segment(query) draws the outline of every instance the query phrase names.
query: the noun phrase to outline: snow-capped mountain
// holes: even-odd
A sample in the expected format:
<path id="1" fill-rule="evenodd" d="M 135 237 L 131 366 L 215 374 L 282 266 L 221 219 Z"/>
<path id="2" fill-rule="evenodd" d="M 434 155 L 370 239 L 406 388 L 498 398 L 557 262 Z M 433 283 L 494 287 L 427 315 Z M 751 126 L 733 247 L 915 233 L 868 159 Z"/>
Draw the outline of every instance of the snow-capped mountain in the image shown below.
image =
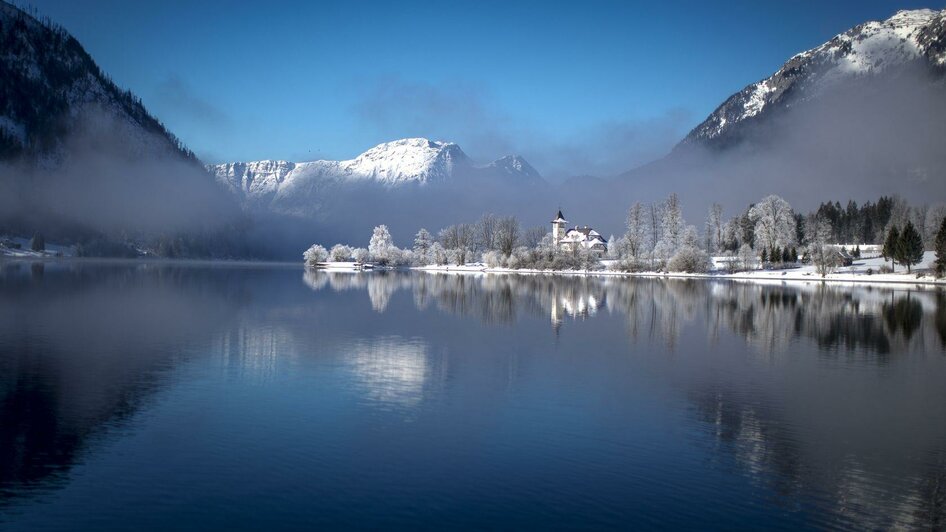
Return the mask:
<path id="1" fill-rule="evenodd" d="M 383 189 L 400 189 L 406 187 L 442 187 L 466 180 L 492 180 L 511 185 L 532 185 L 543 182 L 539 173 L 520 156 L 507 156 L 486 165 L 477 165 L 454 143 L 434 141 L 423 138 L 410 138 L 379 144 L 351 160 L 335 161 L 320 160 L 310 162 L 266 161 L 226 163 L 206 167 L 248 207 L 292 214 L 311 214 L 320 206 L 331 200 L 333 193 L 353 187 L 371 187 Z"/>
<path id="2" fill-rule="evenodd" d="M 730 97 L 703 122 L 691 131 L 681 144 L 724 143 L 738 136 L 743 127 L 778 109 L 785 109 L 799 102 L 815 98 L 826 90 L 857 79 L 895 73 L 899 69 L 915 65 L 939 74 L 946 70 L 946 11 L 922 10 L 900 11 L 886 20 L 866 22 L 836 36 L 822 45 L 794 56 L 771 76 L 748 86 Z"/>

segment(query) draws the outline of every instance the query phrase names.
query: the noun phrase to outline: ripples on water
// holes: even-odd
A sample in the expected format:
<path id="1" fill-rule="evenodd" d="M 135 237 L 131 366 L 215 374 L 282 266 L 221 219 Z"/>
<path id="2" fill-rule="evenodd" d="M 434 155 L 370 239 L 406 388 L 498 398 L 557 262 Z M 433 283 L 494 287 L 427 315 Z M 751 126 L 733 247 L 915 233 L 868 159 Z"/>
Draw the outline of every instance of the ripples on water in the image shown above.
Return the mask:
<path id="1" fill-rule="evenodd" d="M 941 291 L 617 278 L 308 272 L 271 266 L 122 263 L 15 263 L 0 264 L 0 527 L 17 529 L 270 528 L 416 526 L 449 527 L 886 528 L 943 528 L 946 516 L 946 296 Z"/>

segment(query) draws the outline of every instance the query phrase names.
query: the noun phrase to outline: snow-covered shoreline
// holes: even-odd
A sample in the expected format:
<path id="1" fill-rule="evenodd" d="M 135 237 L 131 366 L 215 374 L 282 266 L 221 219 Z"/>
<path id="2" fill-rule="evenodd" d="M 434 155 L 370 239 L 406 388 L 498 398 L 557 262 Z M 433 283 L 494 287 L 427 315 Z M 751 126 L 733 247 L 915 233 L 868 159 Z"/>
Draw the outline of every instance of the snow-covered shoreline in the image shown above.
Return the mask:
<path id="1" fill-rule="evenodd" d="M 889 273 L 867 273 L 868 269 L 876 272 L 885 263 L 882 258 L 865 259 L 855 262 L 853 266 L 840 268 L 835 272 L 823 277 L 815 272 L 813 266 L 802 266 L 794 269 L 774 270 L 754 270 L 746 272 L 730 273 L 720 271 L 705 273 L 659 272 L 627 272 L 611 270 L 549 270 L 492 268 L 480 263 L 459 266 L 455 265 L 413 267 L 412 270 L 434 273 L 467 274 L 504 274 L 629 277 L 654 278 L 672 278 L 751 281 L 758 282 L 827 283 L 847 285 L 888 285 L 899 286 L 910 285 L 928 287 L 946 286 L 946 278 L 937 279 L 928 271 L 933 259 L 933 252 L 927 252 L 919 269 L 925 274 L 918 278 L 915 272 L 909 274 L 905 272 Z"/>

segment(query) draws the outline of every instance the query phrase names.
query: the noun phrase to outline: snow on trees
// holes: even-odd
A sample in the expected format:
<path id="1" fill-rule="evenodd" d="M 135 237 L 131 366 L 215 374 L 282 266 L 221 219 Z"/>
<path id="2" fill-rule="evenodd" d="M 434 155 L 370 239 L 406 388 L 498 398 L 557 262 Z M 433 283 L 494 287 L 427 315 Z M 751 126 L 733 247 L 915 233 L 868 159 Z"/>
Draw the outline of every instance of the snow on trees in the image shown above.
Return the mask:
<path id="1" fill-rule="evenodd" d="M 337 244 L 332 247 L 329 253 L 330 258 L 334 262 L 348 262 L 351 258 L 352 254 L 352 250 L 349 246 L 341 244 Z"/>
<path id="2" fill-rule="evenodd" d="M 439 232 L 439 239 L 442 245 L 450 254 L 453 261 L 459 265 L 464 265 L 469 257 L 472 255 L 476 239 L 476 232 L 475 227 L 469 224 L 457 224 L 446 227 Z"/>
<path id="3" fill-rule="evenodd" d="M 924 237 L 924 242 L 931 247 L 934 245 L 939 230 L 944 219 L 946 219 L 946 204 L 941 203 L 932 206 L 927 210 L 925 218 Z"/>
<path id="4" fill-rule="evenodd" d="M 306 250 L 303 255 L 304 260 L 307 267 L 315 267 L 318 263 L 325 262 L 329 255 L 325 247 L 315 244 Z"/>
<path id="5" fill-rule="evenodd" d="M 518 244 L 520 236 L 520 228 L 518 220 L 513 216 L 499 218 L 496 229 L 495 240 L 496 249 L 505 257 L 510 256 L 515 248 Z"/>
<path id="6" fill-rule="evenodd" d="M 356 248 L 352 250 L 352 257 L 356 262 L 360 263 L 364 263 L 369 262 L 370 258 L 370 252 L 365 248 Z"/>
<path id="7" fill-rule="evenodd" d="M 723 211 L 721 205 L 717 203 L 713 203 L 710 207 L 706 224 L 706 250 L 710 253 L 718 253 L 723 251 L 724 229 L 724 224 L 722 220 L 722 215 Z"/>
<path id="8" fill-rule="evenodd" d="M 840 265 L 840 256 L 838 250 L 828 243 L 832 235 L 832 228 L 830 222 L 824 219 L 819 219 L 816 226 L 813 230 L 813 234 L 810 238 L 811 241 L 808 248 L 808 254 L 816 268 L 816 272 L 823 277 L 832 272 Z"/>
<path id="9" fill-rule="evenodd" d="M 429 260 L 434 264 L 442 266 L 442 265 L 446 265 L 449 259 L 449 255 L 446 249 L 438 242 L 434 242 L 430 247 L 428 254 Z"/>
<path id="10" fill-rule="evenodd" d="M 673 271 L 692 273 L 703 273 L 709 270 L 711 266 L 711 260 L 707 253 L 699 248 L 698 236 L 696 227 L 691 225 L 685 229 L 681 246 L 675 254 L 670 259 L 668 263 L 668 270 Z"/>
<path id="11" fill-rule="evenodd" d="M 883 245 L 882 252 L 882 256 L 886 259 L 891 260 L 891 269 L 895 271 L 895 266 L 898 256 L 898 249 L 900 241 L 900 234 L 898 228 L 894 225 L 889 230 Z"/>
<path id="12" fill-rule="evenodd" d="M 644 255 L 649 243 L 649 226 L 647 218 L 648 214 L 643 205 L 639 202 L 635 202 L 629 210 L 626 221 L 627 231 L 624 236 L 625 254 L 628 258 L 638 260 Z"/>
<path id="13" fill-rule="evenodd" d="M 935 253 L 934 268 L 937 277 L 943 277 L 946 273 L 946 217 L 940 222 L 940 227 L 935 237 L 933 248 Z"/>
<path id="14" fill-rule="evenodd" d="M 413 247 L 414 258 L 417 263 L 423 265 L 427 264 L 430 260 L 429 251 L 433 243 L 433 237 L 425 228 L 421 228 L 415 236 Z"/>
<path id="15" fill-rule="evenodd" d="M 748 243 L 743 243 L 738 251 L 738 257 L 743 269 L 747 271 L 755 268 L 756 261 L 757 257 L 754 251 Z"/>
<path id="16" fill-rule="evenodd" d="M 386 225 L 380 225 L 374 228 L 372 236 L 369 242 L 368 251 L 372 260 L 384 266 L 393 259 L 396 248 L 393 243 L 391 235 Z"/>
<path id="17" fill-rule="evenodd" d="M 769 195 L 749 209 L 748 216 L 753 225 L 753 232 L 756 249 L 770 249 L 774 247 L 781 248 L 795 244 L 796 221 L 791 207 L 787 201 L 776 195 Z"/>
<path id="18" fill-rule="evenodd" d="M 683 234 L 686 228 L 686 224 L 682 214 L 682 208 L 678 197 L 676 193 L 671 193 L 666 201 L 664 205 L 661 227 L 662 235 L 661 239 L 665 244 L 666 248 L 674 252 L 682 245 Z"/>

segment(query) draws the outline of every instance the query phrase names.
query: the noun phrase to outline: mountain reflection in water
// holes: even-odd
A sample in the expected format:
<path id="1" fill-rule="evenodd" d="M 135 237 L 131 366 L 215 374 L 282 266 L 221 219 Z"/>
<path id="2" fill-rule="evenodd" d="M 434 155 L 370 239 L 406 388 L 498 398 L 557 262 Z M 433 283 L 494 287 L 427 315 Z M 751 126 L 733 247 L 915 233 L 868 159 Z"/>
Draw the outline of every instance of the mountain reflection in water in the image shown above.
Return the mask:
<path id="1" fill-rule="evenodd" d="M 210 527 L 248 528 L 266 523 L 343 527 L 406 526 L 421 520 L 435 526 L 690 526 L 711 522 L 723 527 L 942 528 L 946 518 L 946 299 L 941 291 L 801 284 L 795 285 L 604 277 L 301 271 L 290 267 L 172 263 L 0 263 L 0 526 L 17 529 L 167 527 L 182 520 Z"/>

